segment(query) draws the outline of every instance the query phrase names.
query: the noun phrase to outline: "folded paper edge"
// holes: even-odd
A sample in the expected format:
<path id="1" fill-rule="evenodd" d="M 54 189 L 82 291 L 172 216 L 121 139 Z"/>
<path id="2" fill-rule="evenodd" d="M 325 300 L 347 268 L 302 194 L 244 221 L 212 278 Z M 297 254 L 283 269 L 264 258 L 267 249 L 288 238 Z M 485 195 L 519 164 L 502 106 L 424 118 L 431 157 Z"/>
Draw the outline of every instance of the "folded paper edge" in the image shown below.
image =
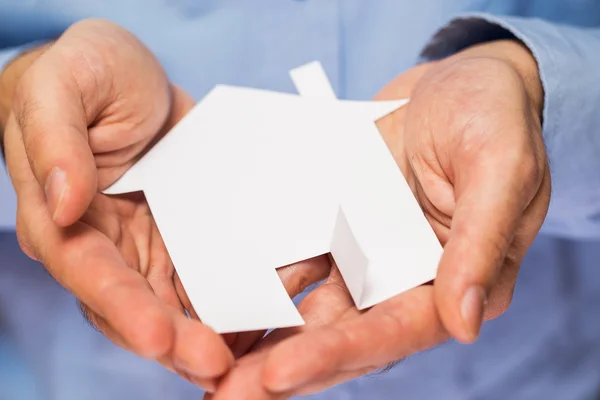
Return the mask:
<path id="1" fill-rule="evenodd" d="M 361 306 L 367 275 L 369 260 L 367 256 L 363 251 L 359 243 L 342 208 L 343 207 L 339 207 L 331 241 L 330 252 L 335 261 L 344 281 L 350 292 L 352 299 L 357 307 Z"/>

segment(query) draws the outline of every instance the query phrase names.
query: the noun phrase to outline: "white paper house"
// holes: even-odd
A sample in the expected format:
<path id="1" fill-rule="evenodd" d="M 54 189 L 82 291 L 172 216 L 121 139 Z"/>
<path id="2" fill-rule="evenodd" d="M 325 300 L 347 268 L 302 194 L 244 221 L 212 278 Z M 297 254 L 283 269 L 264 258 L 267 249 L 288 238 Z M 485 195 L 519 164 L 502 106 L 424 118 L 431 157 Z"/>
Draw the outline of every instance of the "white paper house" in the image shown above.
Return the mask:
<path id="1" fill-rule="evenodd" d="M 369 307 L 434 278 L 442 249 L 377 128 L 375 121 L 402 106 L 406 101 L 382 102 L 358 102 L 337 100 L 319 63 L 311 63 L 290 72 L 300 95 L 220 85 L 215 87 L 177 126 L 105 193 L 114 194 L 143 190 L 177 272 L 200 319 L 219 333 L 265 329 L 301 325 L 303 320 L 285 290 L 275 268 L 331 252 L 359 310 Z"/>

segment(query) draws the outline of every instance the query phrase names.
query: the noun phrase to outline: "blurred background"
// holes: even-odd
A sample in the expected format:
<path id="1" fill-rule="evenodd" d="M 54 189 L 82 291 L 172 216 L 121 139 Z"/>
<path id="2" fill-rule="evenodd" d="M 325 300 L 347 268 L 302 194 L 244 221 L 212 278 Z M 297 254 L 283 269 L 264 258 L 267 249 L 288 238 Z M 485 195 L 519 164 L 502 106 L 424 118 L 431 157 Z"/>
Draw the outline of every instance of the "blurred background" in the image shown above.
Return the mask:
<path id="1" fill-rule="evenodd" d="M 600 284 L 598 280 L 600 264 L 600 241 L 563 239 L 541 234 L 530 250 L 521 268 L 512 305 L 504 315 L 484 325 L 480 339 L 473 345 L 461 345 L 452 341 L 404 360 L 389 371 L 366 376 L 309 398 L 315 400 L 329 399 L 484 400 L 600 400 Z M 40 264 L 30 260 L 20 251 L 14 231 L 15 197 L 4 169 L 0 165 L 0 400 L 75 400 L 200 399 L 202 391 L 154 363 L 141 359 L 115 346 L 85 322 L 73 297 L 53 280 Z M 431 2 L 440 6 L 439 14 L 422 5 L 420 18 L 401 15 L 411 34 L 400 46 L 412 55 L 404 58 L 383 45 L 379 48 L 366 47 L 355 58 L 385 55 L 388 65 L 372 75 L 372 80 L 354 79 L 353 85 L 343 89 L 349 98 L 366 98 L 400 71 L 413 65 L 414 56 L 445 20 L 448 11 L 475 9 L 518 14 L 536 13 L 550 20 L 567 20 L 590 26 L 598 25 L 600 13 L 580 12 L 586 9 L 593 10 L 593 0 L 554 1 L 514 1 L 462 0 Z M 172 62 L 164 67 L 182 76 L 198 74 L 195 63 L 175 63 L 182 52 L 192 57 L 191 52 L 176 41 L 177 35 L 167 35 L 155 26 L 164 17 L 162 13 L 145 25 L 138 24 L 134 2 L 113 1 L 126 9 L 114 13 L 115 19 L 127 26 L 133 26 Z M 56 25 L 51 21 L 30 27 L 31 37 L 13 35 L 19 28 L 19 17 L 9 0 L 0 5 L 0 37 L 9 41 L 0 43 L 0 49 L 26 42 L 34 38 L 55 36 L 66 24 L 55 13 Z M 279 78 L 259 70 L 244 81 L 262 87 L 293 88 L 286 75 Z M 203 9 L 216 5 L 217 1 L 179 0 L 181 14 L 202 15 Z M 403 26 L 396 18 L 382 14 L 372 22 L 371 30 L 387 40 L 389 32 L 376 30 L 378 25 Z M 224 62 L 203 65 L 214 81 L 229 73 Z M 193 96 L 198 98 L 212 86 L 212 80 L 189 80 Z M 313 16 L 310 2 L 295 1 L 284 10 L 292 16 L 297 10 L 292 7 L 306 7 L 308 15 L 320 22 L 319 7 Z M 300 65 L 286 40 L 274 41 L 293 66 Z M 24 6 L 30 14 L 35 12 L 36 0 L 12 0 L 12 4 Z M 170 21 L 185 36 L 189 28 L 178 15 Z M 84 1 L 71 3 L 101 11 L 103 2 Z M 264 26 L 285 28 L 287 23 L 271 17 Z M 245 32 L 235 18 L 231 35 L 242 36 Z M 256 48 L 240 46 L 234 50 L 247 53 L 249 59 Z M 212 49 L 212 38 L 194 44 Z M 356 68 L 350 76 L 363 76 L 362 71 Z M 266 34 L 261 39 L 267 41 L 272 38 Z M 429 4 L 427 0 L 410 3 Z M 360 43 L 361 35 L 352 38 Z M 224 20 L 216 19 L 215 27 Z M 257 57 L 251 62 L 264 62 Z"/>

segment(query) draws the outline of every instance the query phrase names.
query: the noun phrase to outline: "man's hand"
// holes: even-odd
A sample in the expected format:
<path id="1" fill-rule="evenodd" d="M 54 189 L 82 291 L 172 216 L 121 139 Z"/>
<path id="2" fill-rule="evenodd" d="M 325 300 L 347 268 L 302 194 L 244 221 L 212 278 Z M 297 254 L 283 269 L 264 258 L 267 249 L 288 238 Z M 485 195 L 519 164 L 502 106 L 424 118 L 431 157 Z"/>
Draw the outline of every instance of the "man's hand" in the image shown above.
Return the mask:
<path id="1" fill-rule="evenodd" d="M 198 320 L 173 266 L 145 199 L 141 193 L 111 198 L 98 193 L 125 172 L 154 142 L 158 140 L 189 111 L 195 103 L 185 92 L 169 83 L 162 68 L 149 50 L 124 29 L 104 21 L 89 20 L 75 24 L 54 43 L 28 53 L 13 62 L 0 77 L 3 94 L 13 102 L 0 101 L 0 123 L 5 126 L 5 137 L 7 164 L 18 199 L 17 233 L 22 248 L 29 256 L 42 262 L 54 278 L 79 298 L 87 318 L 112 341 L 144 357 L 156 360 L 207 390 L 214 389 L 216 380 L 234 364 L 234 354 L 241 355 L 263 335 L 259 332 L 221 337 Z M 301 263 L 279 270 L 282 280 L 292 296 L 303 290 L 304 286 L 327 276 L 329 266 Z"/>
<path id="2" fill-rule="evenodd" d="M 254 351 L 243 357 L 220 384 L 213 400 L 235 398 L 257 399 L 286 398 L 296 394 L 311 393 L 376 370 L 416 352 L 436 345 L 452 336 L 463 342 L 472 342 L 477 338 L 482 320 L 497 317 L 505 311 L 510 303 L 520 263 L 542 224 L 548 208 L 550 195 L 550 177 L 541 131 L 542 89 L 535 61 L 526 49 L 516 42 L 502 41 L 473 47 L 445 60 L 416 67 L 391 82 L 377 97 L 382 100 L 410 97 L 412 102 L 377 124 L 444 249 L 435 282 L 406 292 L 361 313 L 356 308 L 334 264 L 328 281 L 308 295 L 298 307 L 308 324 L 299 328 L 276 330 L 259 343 Z"/>
<path id="3" fill-rule="evenodd" d="M 142 356 L 160 361 L 166 366 L 203 383 L 226 372 L 234 360 L 224 340 L 207 327 L 186 317 L 183 291 L 142 194 L 116 198 L 99 195 L 98 191 L 111 184 L 156 140 L 190 109 L 194 102 L 182 91 L 169 83 L 160 65 L 148 50 L 125 30 L 105 21 L 84 21 L 69 28 L 62 37 L 39 53 L 15 83 L 14 95 L 5 130 L 5 147 L 8 169 L 18 197 L 17 235 L 22 248 L 30 256 L 41 261 L 53 277 L 79 298 L 89 319 L 110 339 Z M 3 75 L 4 82 L 13 74 L 10 65 Z M 23 60 L 16 60 L 11 67 L 22 68 Z M 34 57 L 34 51 L 24 57 Z"/>

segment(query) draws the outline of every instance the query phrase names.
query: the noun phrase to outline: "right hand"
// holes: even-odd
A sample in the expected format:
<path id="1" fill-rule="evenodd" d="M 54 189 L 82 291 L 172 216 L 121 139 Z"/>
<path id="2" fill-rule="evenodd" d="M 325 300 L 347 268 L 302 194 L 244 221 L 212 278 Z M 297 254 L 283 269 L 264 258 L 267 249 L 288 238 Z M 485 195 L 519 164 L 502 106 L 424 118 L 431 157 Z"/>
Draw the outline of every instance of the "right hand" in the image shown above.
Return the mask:
<path id="1" fill-rule="evenodd" d="M 22 248 L 29 256 L 42 262 L 53 277 L 79 299 L 88 319 L 113 342 L 146 358 L 157 360 L 166 367 L 210 391 L 215 389 L 217 379 L 227 372 L 234 362 L 234 355 L 243 355 L 263 334 L 259 332 L 221 337 L 198 320 L 173 266 L 144 196 L 140 193 L 111 198 L 98 193 L 115 181 L 156 141 L 176 124 L 194 105 L 193 99 L 169 82 L 161 66 L 148 49 L 124 29 L 106 21 L 88 20 L 73 25 L 54 43 L 46 47 L 18 80 L 5 132 L 7 166 L 18 197 L 17 234 Z M 316 265 L 314 260 L 279 270 L 282 280 L 293 297 L 307 285 L 328 275 L 328 265 Z M 187 318 L 186 311 L 196 318 Z"/>

